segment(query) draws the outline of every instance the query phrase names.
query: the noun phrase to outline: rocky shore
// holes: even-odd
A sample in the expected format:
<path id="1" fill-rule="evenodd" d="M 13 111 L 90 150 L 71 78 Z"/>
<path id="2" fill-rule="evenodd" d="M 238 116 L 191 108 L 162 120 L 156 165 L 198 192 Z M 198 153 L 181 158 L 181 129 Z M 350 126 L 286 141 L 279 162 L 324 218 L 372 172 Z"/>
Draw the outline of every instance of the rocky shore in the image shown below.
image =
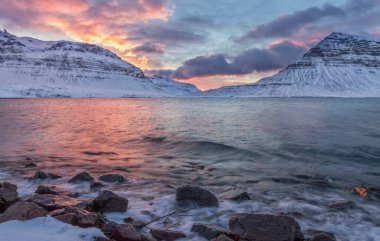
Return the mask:
<path id="1" fill-rule="evenodd" d="M 106 183 L 120 183 L 125 182 L 126 178 L 118 174 L 109 174 L 101 176 L 97 180 L 84 171 L 70 178 L 69 183 L 90 183 L 90 192 L 98 193 L 96 197 L 85 200 L 77 198 L 82 194 L 44 183 L 44 180 L 62 178 L 56 175 L 39 171 L 29 181 L 38 180 L 40 185 L 36 189 L 34 195 L 19 197 L 16 185 L 6 182 L 0 182 L 0 224 L 13 220 L 26 221 L 41 217 L 52 217 L 64 223 L 83 228 L 96 228 L 102 231 L 103 236 L 93 237 L 93 240 L 100 241 L 112 240 L 117 241 L 149 241 L 162 240 L 171 241 L 188 239 L 186 234 L 176 230 L 172 227 L 165 229 L 152 228 L 152 224 L 173 215 L 184 214 L 192 210 L 200 208 L 219 208 L 219 200 L 213 193 L 201 187 L 187 186 L 177 188 L 175 195 L 177 210 L 164 216 L 152 218 L 151 222 L 144 222 L 133 217 L 124 217 L 124 223 L 118 223 L 108 220 L 104 214 L 118 212 L 123 213 L 127 211 L 129 202 L 127 198 L 106 189 Z M 209 224 L 206 219 L 204 223 L 193 223 L 191 230 L 201 239 L 217 241 L 300 241 L 306 240 L 313 241 L 329 241 L 336 240 L 333 233 L 314 230 L 303 233 L 299 224 L 294 218 L 289 216 L 254 213 L 234 213 L 230 218 L 228 227 L 221 227 Z M 230 189 L 218 196 L 237 202 L 250 199 L 250 195 L 242 190 L 236 189 Z M 330 208 L 344 208 L 353 203 L 334 203 Z M 360 186 L 355 191 L 359 194 L 365 192 L 365 187 Z M 190 240 L 199 240 L 193 238 Z"/>

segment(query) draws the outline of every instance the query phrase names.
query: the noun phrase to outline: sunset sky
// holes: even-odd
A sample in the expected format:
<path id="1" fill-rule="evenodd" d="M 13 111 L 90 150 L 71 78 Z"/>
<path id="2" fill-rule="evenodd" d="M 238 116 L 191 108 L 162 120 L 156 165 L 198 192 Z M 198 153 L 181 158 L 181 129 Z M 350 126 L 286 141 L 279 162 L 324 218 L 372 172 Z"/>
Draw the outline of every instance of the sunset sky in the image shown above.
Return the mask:
<path id="1" fill-rule="evenodd" d="M 63 39 L 88 42 L 98 44 L 115 52 L 120 56 L 151 74 L 155 73 L 181 81 L 195 84 L 202 90 L 221 86 L 254 82 L 263 77 L 274 74 L 280 69 L 300 58 L 305 51 L 327 35 L 334 31 L 363 35 L 376 39 L 380 39 L 380 0 L 224 0 L 12 0 L 0 0 L 0 27 L 5 28 L 10 32 L 19 36 L 30 36 L 46 40 L 56 40 Z"/>

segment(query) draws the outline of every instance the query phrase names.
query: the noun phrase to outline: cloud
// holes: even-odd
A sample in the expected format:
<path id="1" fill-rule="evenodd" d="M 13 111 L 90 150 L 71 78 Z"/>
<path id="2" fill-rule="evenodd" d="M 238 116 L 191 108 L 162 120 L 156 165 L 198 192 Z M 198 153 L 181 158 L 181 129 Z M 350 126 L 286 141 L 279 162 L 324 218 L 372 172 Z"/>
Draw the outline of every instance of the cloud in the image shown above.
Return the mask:
<path id="1" fill-rule="evenodd" d="M 134 50 L 131 50 L 135 53 L 148 54 L 162 54 L 164 51 L 161 46 L 157 45 L 159 44 L 149 43 L 145 43 L 143 44 L 138 46 L 132 49 Z"/>
<path id="2" fill-rule="evenodd" d="M 304 10 L 297 11 L 292 14 L 288 15 L 283 15 L 268 23 L 257 26 L 242 37 L 237 40 L 241 41 L 249 39 L 258 39 L 265 38 L 282 37 L 286 37 L 290 36 L 304 28 L 309 24 L 320 20 L 327 17 L 333 17 L 338 18 L 343 17 L 346 15 L 344 10 L 327 3 L 322 7 L 311 7 Z"/>
<path id="3" fill-rule="evenodd" d="M 272 45 L 267 48 L 262 49 L 256 48 L 249 49 L 230 59 L 225 54 L 218 54 L 206 56 L 199 56 L 186 61 L 178 68 L 174 70 L 160 70 L 150 71 L 150 74 L 155 74 L 176 79 L 188 79 L 196 77 L 205 77 L 223 75 L 243 75 L 255 72 L 262 72 L 276 70 L 284 67 L 298 60 L 307 50 L 288 41 L 285 41 L 280 43 Z"/>

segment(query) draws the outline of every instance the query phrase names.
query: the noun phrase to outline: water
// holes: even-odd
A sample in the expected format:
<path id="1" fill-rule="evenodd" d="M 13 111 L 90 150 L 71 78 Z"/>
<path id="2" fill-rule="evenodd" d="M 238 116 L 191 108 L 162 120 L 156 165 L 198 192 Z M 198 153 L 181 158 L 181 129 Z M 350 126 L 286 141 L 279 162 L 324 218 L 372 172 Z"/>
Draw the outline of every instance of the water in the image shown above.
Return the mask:
<path id="1" fill-rule="evenodd" d="M 217 194 L 232 187 L 245 188 L 254 200 L 240 203 L 221 201 L 220 209 L 202 209 L 171 217 L 150 227 L 170 227 L 187 232 L 192 240 L 200 239 L 189 232 L 192 223 L 199 221 L 227 226 L 229 216 L 235 212 L 286 213 L 294 216 L 305 231 L 315 229 L 333 232 L 340 240 L 380 240 L 380 199 L 365 200 L 350 192 L 356 186 L 363 183 L 370 187 L 380 187 L 380 99 L 318 99 L 296 98 L 292 99 L 66 99 L 0 100 L 0 180 L 17 182 L 23 195 L 31 194 L 38 184 L 26 181 L 37 169 L 63 175 L 63 179 L 51 183 L 82 192 L 81 198 L 95 197 L 96 193 L 88 192 L 88 184 L 70 185 L 66 181 L 77 172 L 87 171 L 95 177 L 107 173 L 120 173 L 129 179 L 127 183 L 106 187 L 130 199 L 129 212 L 122 214 L 110 214 L 109 218 L 119 220 L 129 215 L 147 221 L 175 210 L 174 194 L 176 187 L 188 184 L 202 186 Z M 324 205 L 340 200 L 351 200 L 355 202 L 355 206 L 346 210 L 331 210 Z M 22 168 L 30 159 L 40 167 L 29 169 Z"/>

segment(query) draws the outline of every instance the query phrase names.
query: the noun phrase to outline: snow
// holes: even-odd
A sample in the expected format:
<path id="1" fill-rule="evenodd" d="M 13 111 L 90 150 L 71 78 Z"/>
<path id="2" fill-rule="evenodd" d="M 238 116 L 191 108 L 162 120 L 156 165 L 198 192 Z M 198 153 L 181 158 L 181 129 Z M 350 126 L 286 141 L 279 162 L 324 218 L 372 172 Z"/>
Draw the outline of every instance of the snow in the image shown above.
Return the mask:
<path id="1" fill-rule="evenodd" d="M 6 32 L 0 31 L 0 98 L 8 98 L 21 97 L 25 98 L 44 97 L 163 97 L 180 96 L 199 91 L 195 86 L 157 77 L 148 77 L 137 67 L 125 61 L 110 51 L 91 44 L 66 41 L 44 41 L 26 37 L 20 38 Z"/>
<path id="2" fill-rule="evenodd" d="M 11 221 L 0 224 L 0 239 L 6 241 L 52 241 L 50 240 L 59 241 L 93 241 L 95 237 L 104 237 L 104 235 L 99 229 L 93 228 L 89 228 L 85 229 L 77 227 L 61 222 L 54 218 L 50 217 L 43 217 L 25 221 Z"/>

